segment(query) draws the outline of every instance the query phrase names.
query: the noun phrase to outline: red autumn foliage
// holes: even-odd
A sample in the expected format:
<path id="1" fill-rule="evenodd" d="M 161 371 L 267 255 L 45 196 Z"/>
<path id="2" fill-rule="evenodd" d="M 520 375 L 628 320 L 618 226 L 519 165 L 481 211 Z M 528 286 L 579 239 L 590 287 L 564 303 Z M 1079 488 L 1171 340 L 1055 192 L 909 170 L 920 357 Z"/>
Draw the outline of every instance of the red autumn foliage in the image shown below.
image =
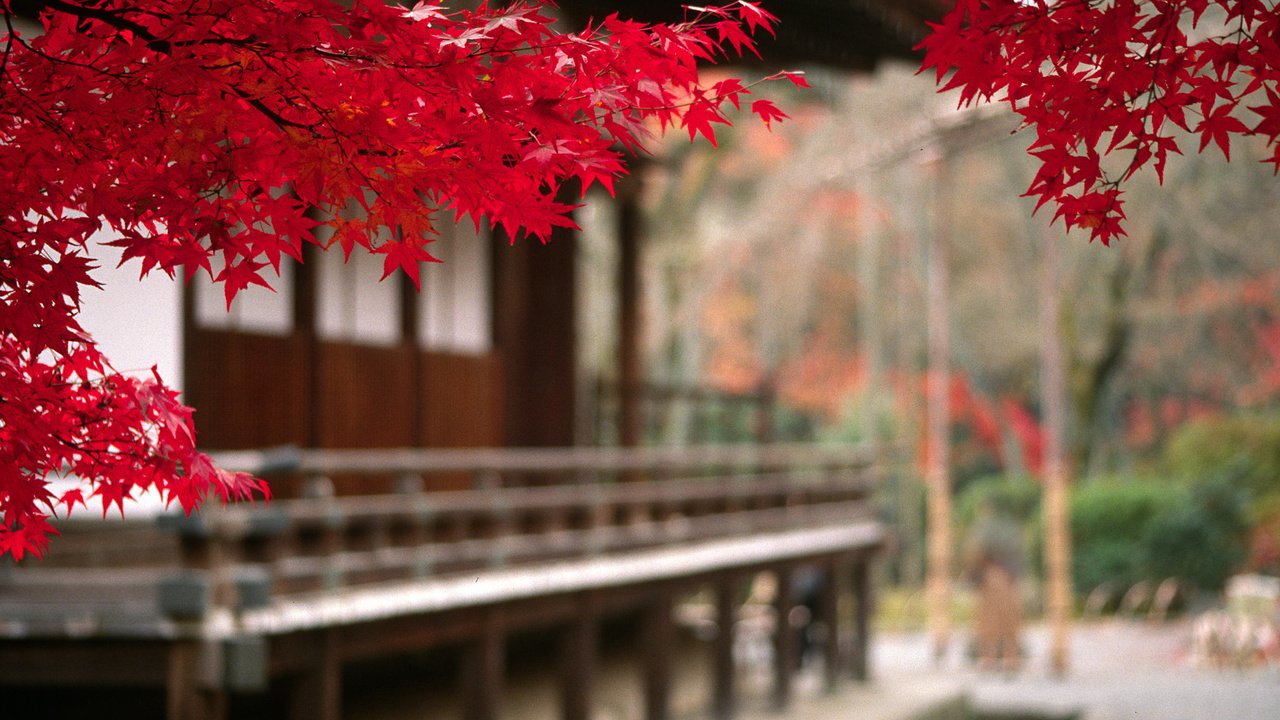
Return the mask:
<path id="1" fill-rule="evenodd" d="M 1151 166 L 1161 179 L 1170 153 L 1180 153 L 1184 136 L 1198 137 L 1198 151 L 1214 146 L 1229 160 L 1232 137 L 1255 136 L 1265 142 L 1271 154 L 1267 161 L 1280 167 L 1280 7 L 1266 0 L 956 0 L 953 8 L 919 46 L 926 52 L 923 69 L 934 69 L 943 89 L 958 89 L 961 105 L 984 101 L 1006 102 L 1037 135 L 1029 151 L 1041 164 L 1026 194 L 1057 205 L 1057 215 L 1069 226 L 1080 226 L 1105 243 L 1124 234 L 1123 184 L 1138 171 Z"/>
<path id="2" fill-rule="evenodd" d="M 701 84 L 696 65 L 753 50 L 752 32 L 772 32 L 774 18 L 751 1 L 691 11 L 683 24 L 649 26 L 610 16 L 577 33 L 557 29 L 542 3 L 519 2 L 467 11 L 421 2 L 409 8 L 381 0 L 153 0 L 44 0 L 37 30 L 22 32 L 15 0 L 0 0 L 6 26 L 0 29 L 0 329 L 0 556 L 43 552 L 54 509 L 100 501 L 105 511 L 148 489 L 190 511 L 211 494 L 224 501 L 268 492 L 261 480 L 220 470 L 198 451 L 191 411 L 157 377 L 133 378 L 118 374 L 77 322 L 81 288 L 95 285 L 89 244 L 102 233 L 143 273 L 208 273 L 224 286 L 228 303 L 244 286 L 267 283 L 285 255 L 298 260 L 320 224 L 331 226 L 333 245 L 385 255 L 385 272 L 404 271 L 417 282 L 419 263 L 429 261 L 437 211 L 544 240 L 555 228 L 574 224 L 556 192 L 568 180 L 609 187 L 623 168 L 619 149 L 641 149 L 649 128 L 681 127 L 714 140 L 713 125 L 749 91 L 742 83 Z M 88 490 L 52 492 L 48 479 L 62 472 L 80 477 Z M 758 105 L 754 109 L 767 123 L 781 116 L 775 107 Z"/>

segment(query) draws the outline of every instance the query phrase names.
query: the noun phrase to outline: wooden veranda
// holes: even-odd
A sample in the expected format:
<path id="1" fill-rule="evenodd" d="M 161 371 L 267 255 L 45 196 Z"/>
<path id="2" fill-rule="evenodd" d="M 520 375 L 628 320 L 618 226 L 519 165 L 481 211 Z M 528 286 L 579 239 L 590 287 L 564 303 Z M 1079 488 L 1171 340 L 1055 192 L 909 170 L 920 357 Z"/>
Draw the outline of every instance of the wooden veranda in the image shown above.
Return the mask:
<path id="1" fill-rule="evenodd" d="M 693 590 L 710 590 L 719 627 L 708 672 L 708 716 L 728 720 L 737 710 L 732 634 L 747 579 L 761 571 L 775 574 L 773 650 L 773 698 L 780 708 L 790 703 L 798 640 L 785 621 L 797 603 L 791 579 L 796 572 L 818 572 L 824 580 L 817 615 L 834 640 L 823 645 L 827 682 L 866 677 L 870 586 L 867 567 L 884 534 L 869 503 L 877 470 L 864 450 L 803 445 L 662 449 L 354 450 L 239 452 L 219 458 L 227 466 L 299 477 L 304 497 L 258 505 L 208 506 L 194 517 L 165 513 L 150 521 L 63 521 L 61 537 L 45 561 L 8 567 L 0 575 L 0 690 L 47 693 L 49 688 L 95 686 L 164 689 L 165 716 L 174 720 L 224 718 L 236 696 L 271 691 L 285 697 L 290 718 L 340 718 L 343 664 L 455 646 L 461 660 L 459 696 L 465 720 L 501 718 L 506 637 L 515 631 L 550 628 L 561 640 L 550 652 L 565 670 L 560 715 L 567 720 L 590 719 L 602 620 L 628 612 L 638 617 L 645 719 L 671 718 L 673 604 Z M 373 496 L 334 496 L 332 478 L 368 475 L 387 477 L 395 492 Z M 467 490 L 423 491 L 441 477 L 470 476 Z"/>

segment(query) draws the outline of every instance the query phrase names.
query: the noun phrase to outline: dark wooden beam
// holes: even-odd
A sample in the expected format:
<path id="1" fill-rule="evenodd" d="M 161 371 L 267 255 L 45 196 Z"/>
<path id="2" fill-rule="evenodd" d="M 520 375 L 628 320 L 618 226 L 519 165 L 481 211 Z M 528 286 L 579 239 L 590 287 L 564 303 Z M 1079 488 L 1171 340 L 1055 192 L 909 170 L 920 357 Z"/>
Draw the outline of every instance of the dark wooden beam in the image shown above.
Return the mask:
<path id="1" fill-rule="evenodd" d="M 410 429 L 409 435 L 416 443 L 422 440 L 425 413 L 421 403 L 424 397 L 423 386 L 423 355 L 420 349 L 419 314 L 420 289 L 405 273 L 397 273 L 399 284 L 398 293 L 400 329 L 400 344 L 406 349 L 407 361 L 410 365 L 409 378 L 409 395 L 412 400 L 409 413 Z"/>
<path id="2" fill-rule="evenodd" d="M 775 616 L 773 669 L 774 675 L 773 704 L 776 711 L 784 711 L 790 706 L 793 693 L 793 678 L 798 662 L 797 652 L 798 648 L 796 630 L 791 623 L 791 614 L 796 606 L 794 579 L 794 568 L 790 565 L 779 567 L 775 572 L 777 587 L 773 607 Z"/>
<path id="3" fill-rule="evenodd" d="M 461 666 L 461 682 L 462 712 L 464 720 L 499 720 L 502 715 L 502 702 L 505 674 L 506 633 L 503 624 L 503 611 L 499 608 L 489 608 L 479 636 L 465 643 L 462 649 Z"/>
<path id="4" fill-rule="evenodd" d="M 846 652 L 846 645 L 842 640 L 844 630 L 839 611 L 839 602 L 846 566 L 839 556 L 828 560 L 824 565 L 819 611 L 819 619 L 826 628 L 826 634 L 823 648 L 825 689 L 830 693 L 836 689 L 847 661 Z"/>
<path id="5" fill-rule="evenodd" d="M 733 653 L 733 645 L 737 616 L 739 583 L 735 577 L 730 576 L 720 579 L 714 590 L 715 594 L 717 631 L 712 647 L 712 708 L 714 720 L 733 720 L 737 713 L 736 682 L 736 671 Z"/>
<path id="6" fill-rule="evenodd" d="M 306 363 L 297 370 L 303 374 L 305 408 L 300 409 L 305 413 L 303 445 L 307 447 L 318 447 L 320 419 L 315 411 L 316 398 L 320 387 L 317 368 L 318 337 L 317 328 L 318 278 L 321 248 L 306 242 L 302 249 L 302 262 L 297 265 L 294 279 L 293 316 L 293 340 L 299 347 L 300 355 Z M 313 219 L 319 216 L 309 212 Z"/>
<path id="7" fill-rule="evenodd" d="M 672 618 L 673 602 L 671 593 L 659 592 L 645 610 L 644 630 L 642 642 L 644 685 L 645 720 L 671 720 L 672 659 L 676 651 L 676 640 Z"/>
<path id="8" fill-rule="evenodd" d="M 823 65 L 837 69 L 863 71 L 886 59 L 917 60 L 920 55 L 914 48 L 927 32 L 926 21 L 939 19 L 947 4 L 939 0 L 788 0 L 784 2 L 766 3 L 766 9 L 780 17 L 775 36 L 764 34 L 757 38 L 763 58 L 748 56 L 737 63 L 762 65 L 771 70 L 782 66 Z M 678 0 L 560 0 L 559 5 L 580 22 L 592 17 L 598 19 L 616 11 L 623 17 L 649 22 L 680 22 L 692 14 Z"/>
<path id="9" fill-rule="evenodd" d="M 595 686 L 599 672 L 599 612 L 591 593 L 580 597 L 579 612 L 561 631 L 561 717 L 565 720 L 591 720 L 593 714 Z"/>
<path id="10" fill-rule="evenodd" d="M 161 687 L 165 685 L 170 672 L 169 643 L 152 641 L 52 640 L 29 640 L 5 639 L 0 647 L 0 684 L 35 686 L 100 686 Z"/>
<path id="11" fill-rule="evenodd" d="M 574 445 L 576 428 L 577 354 L 577 323 L 576 232 L 558 227 L 546 245 L 528 238 L 519 239 L 496 255 L 497 267 L 495 343 L 503 359 L 505 445 L 535 447 Z M 564 190 L 564 197 L 576 199 L 578 194 Z"/>
<path id="12" fill-rule="evenodd" d="M 639 205 L 639 176 L 633 174 L 624 181 L 626 190 L 618 194 L 617 206 L 618 262 L 617 268 L 618 310 L 617 366 L 618 382 L 618 443 L 625 447 L 634 447 L 642 443 L 641 388 L 643 372 L 640 355 L 641 321 L 640 257 L 641 251 L 641 211 Z"/>
<path id="13" fill-rule="evenodd" d="M 290 700 L 290 717 L 294 720 L 340 720 L 342 701 L 341 657 L 337 628 L 327 628 L 312 635 L 313 651 L 310 663 L 295 677 Z"/>
<path id="14" fill-rule="evenodd" d="M 869 657 L 870 622 L 873 610 L 873 599 L 869 568 L 869 558 L 859 557 L 853 566 L 853 590 L 855 606 L 853 643 L 850 655 L 850 667 L 853 677 L 861 682 L 869 679 Z"/>
<path id="15" fill-rule="evenodd" d="M 208 687 L 209 681 L 221 679 L 204 677 L 209 672 L 208 662 L 216 662 L 221 658 L 211 659 L 206 654 L 211 648 L 194 641 L 177 642 L 171 646 L 168 679 L 166 685 L 166 717 L 170 720 L 225 720 L 228 711 L 226 694 L 222 690 Z"/>

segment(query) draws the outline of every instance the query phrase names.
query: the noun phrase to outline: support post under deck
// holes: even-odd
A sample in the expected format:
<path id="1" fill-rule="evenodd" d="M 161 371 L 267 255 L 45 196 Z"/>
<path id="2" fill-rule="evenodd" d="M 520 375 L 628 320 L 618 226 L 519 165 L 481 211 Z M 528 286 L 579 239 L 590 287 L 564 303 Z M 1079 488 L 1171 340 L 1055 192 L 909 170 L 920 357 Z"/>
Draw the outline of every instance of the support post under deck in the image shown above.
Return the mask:
<path id="1" fill-rule="evenodd" d="M 316 636 L 316 651 L 312 662 L 295 679 L 290 700 L 290 717 L 294 720 L 340 720 L 342 713 L 342 687 L 341 662 L 337 642 L 337 629 L 330 627 L 318 632 Z"/>
<path id="2" fill-rule="evenodd" d="M 501 716 L 501 704 L 505 672 L 505 637 L 501 614 L 496 610 L 486 613 L 479 636 L 468 641 L 462 651 L 461 687 L 464 720 L 498 720 Z"/>
<path id="3" fill-rule="evenodd" d="M 717 720 L 733 720 L 737 710 L 735 683 L 735 669 L 733 651 L 733 643 L 737 612 L 737 582 L 733 577 L 720 580 L 715 589 L 717 632 L 713 645 L 713 717 Z"/>
<path id="4" fill-rule="evenodd" d="M 869 643 L 870 623 L 873 601 L 868 558 L 858 557 L 853 568 L 853 590 L 855 603 L 854 634 L 850 660 L 852 675 L 856 680 L 865 681 L 869 679 Z"/>
<path id="5" fill-rule="evenodd" d="M 166 682 L 166 717 L 172 720 L 226 720 L 228 711 L 225 691 L 202 687 L 202 663 L 207 660 L 203 656 L 205 648 L 197 641 L 180 641 L 173 645 L 169 654 L 168 676 Z"/>
<path id="6" fill-rule="evenodd" d="M 776 570 L 777 588 L 774 600 L 775 625 L 774 632 L 774 677 L 773 702 L 775 710 L 782 711 L 789 707 L 792 699 L 793 677 L 797 664 L 797 638 L 795 629 L 791 626 L 790 615 L 796 605 L 793 579 L 794 571 L 792 567 L 783 567 Z"/>
<path id="7" fill-rule="evenodd" d="M 599 618 L 595 604 L 589 596 L 584 599 L 577 617 L 573 618 L 562 630 L 561 643 L 561 715 L 564 720 L 590 720 L 593 716 L 594 693 L 599 667 Z"/>
<path id="8" fill-rule="evenodd" d="M 672 618 L 673 603 L 671 595 L 665 591 L 660 591 L 650 603 L 646 611 L 642 649 L 644 660 L 644 686 L 645 720 L 671 720 L 671 662 L 675 652 L 675 636 Z"/>
<path id="9" fill-rule="evenodd" d="M 825 628 L 826 634 L 823 648 L 824 664 L 824 684 L 827 692 L 835 692 L 847 661 L 845 643 L 841 640 L 844 633 L 839 610 L 839 602 L 845 566 L 839 557 L 826 562 L 824 567 L 819 606 L 819 619 Z"/>

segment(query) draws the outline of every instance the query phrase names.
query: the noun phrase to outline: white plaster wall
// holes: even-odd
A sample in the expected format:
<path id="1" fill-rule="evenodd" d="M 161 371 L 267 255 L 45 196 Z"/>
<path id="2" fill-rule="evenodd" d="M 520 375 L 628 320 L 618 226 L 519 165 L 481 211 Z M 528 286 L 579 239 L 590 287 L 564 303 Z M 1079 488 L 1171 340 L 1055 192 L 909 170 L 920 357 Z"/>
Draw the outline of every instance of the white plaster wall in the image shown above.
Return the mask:
<path id="1" fill-rule="evenodd" d="M 383 266 L 383 255 L 373 255 L 362 248 L 357 248 L 345 264 L 342 250 L 336 246 L 319 255 L 317 299 L 317 334 L 324 339 L 382 346 L 396 345 L 399 341 L 398 286 L 394 276 L 381 281 Z"/>
<path id="2" fill-rule="evenodd" d="M 164 381 L 171 387 L 182 389 L 182 366 L 181 279 L 171 279 L 162 272 L 153 272 L 139 281 L 140 263 L 134 260 L 119 268 L 119 249 L 104 246 L 99 243 L 108 238 L 99 233 L 91 245 L 91 253 L 100 266 L 92 275 L 103 288 L 82 288 L 79 320 L 83 328 L 90 333 L 116 370 L 129 374 L 148 374 L 152 365 L 156 365 Z"/>
<path id="3" fill-rule="evenodd" d="M 226 302 L 223 285 L 215 285 L 208 274 L 200 271 L 193 280 L 196 323 L 202 327 L 278 336 L 288 335 L 292 330 L 292 303 L 295 262 L 283 257 L 279 277 L 269 268 L 263 268 L 263 279 L 270 285 L 270 289 L 252 284 L 239 291 L 228 309 Z M 214 275 L 219 271 L 219 265 L 214 263 Z"/>
<path id="4" fill-rule="evenodd" d="M 419 297 L 419 336 L 425 349 L 476 355 L 487 353 L 492 347 L 492 331 L 490 257 L 487 244 L 482 234 L 476 232 L 474 225 L 465 221 L 459 225 L 445 229 L 440 239 L 429 246 L 428 251 L 444 262 L 424 264 L 421 270 L 421 293 Z"/>

